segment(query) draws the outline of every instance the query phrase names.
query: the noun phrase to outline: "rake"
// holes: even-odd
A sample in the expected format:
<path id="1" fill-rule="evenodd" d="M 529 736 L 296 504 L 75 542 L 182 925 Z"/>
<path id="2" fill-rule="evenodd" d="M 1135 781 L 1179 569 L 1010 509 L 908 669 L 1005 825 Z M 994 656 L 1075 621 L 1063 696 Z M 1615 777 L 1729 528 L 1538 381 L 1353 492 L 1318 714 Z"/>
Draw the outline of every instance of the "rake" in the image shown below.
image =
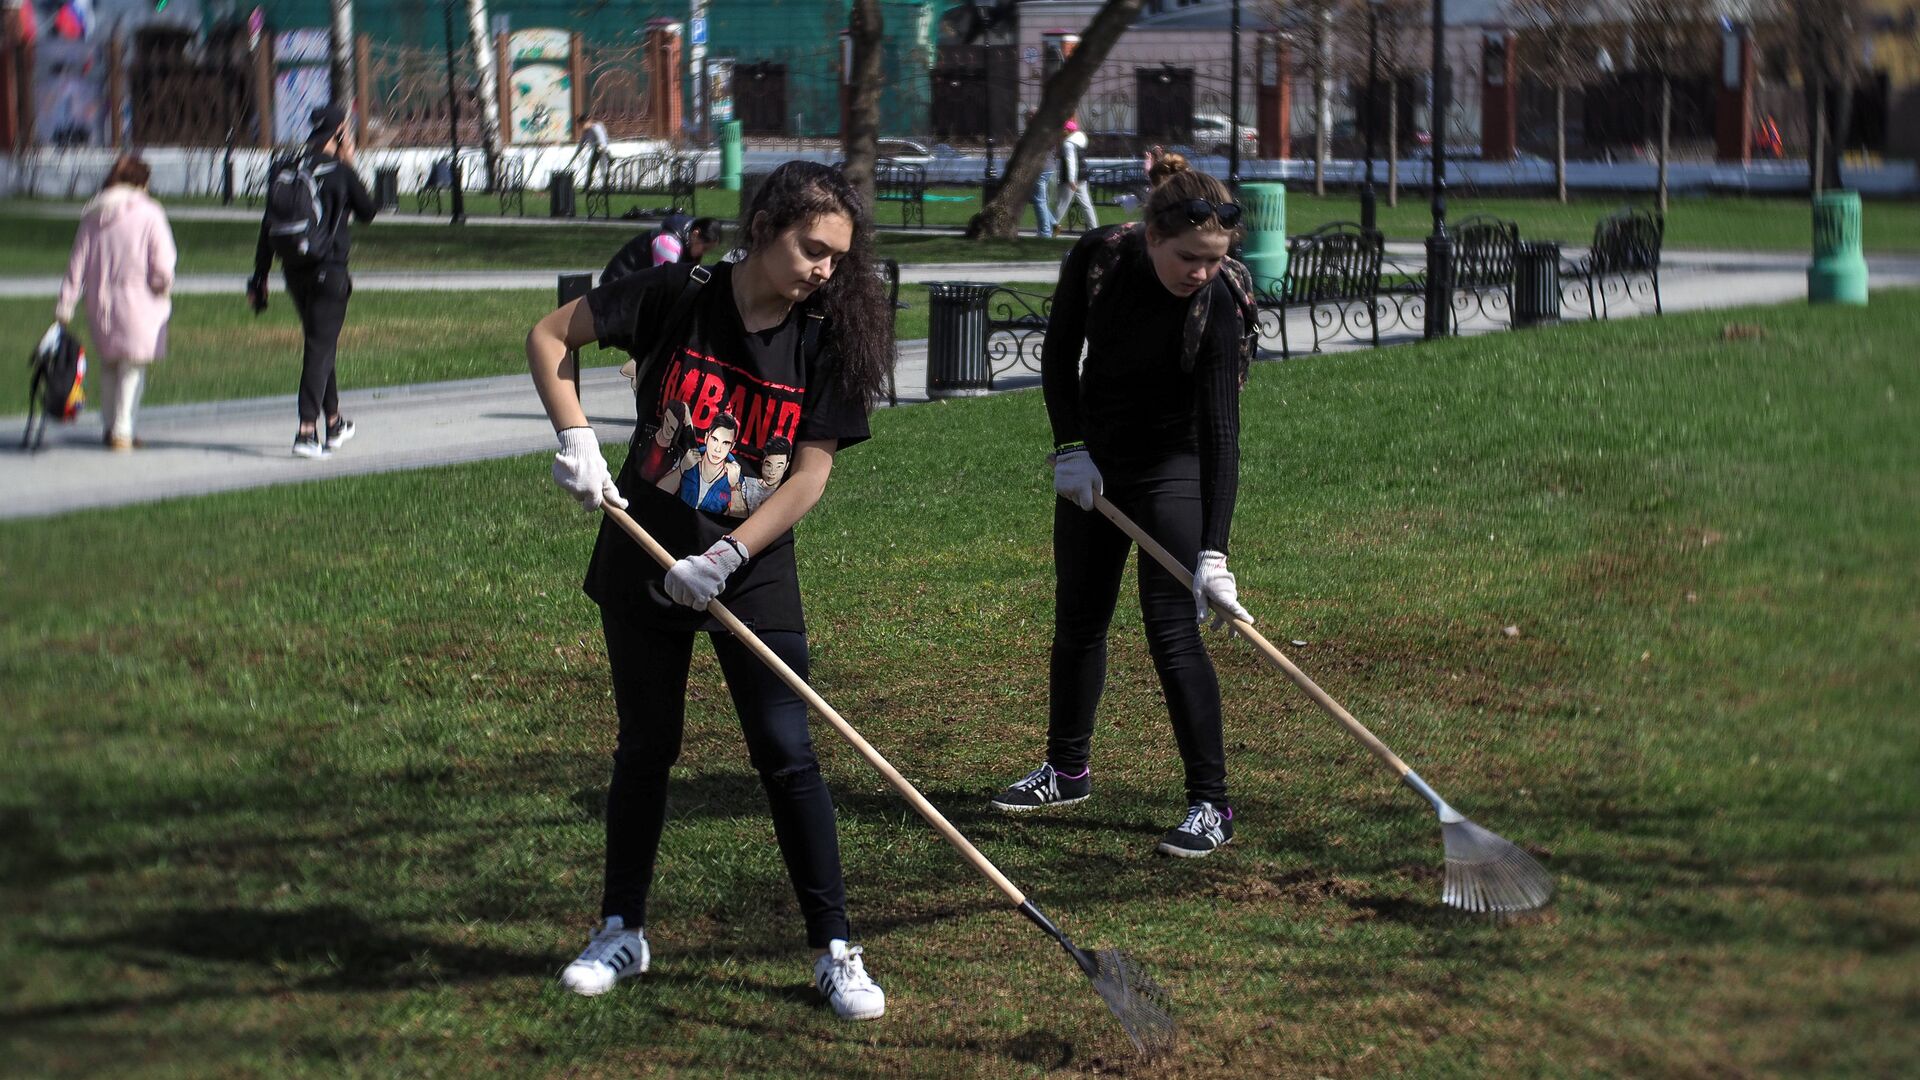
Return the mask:
<path id="1" fill-rule="evenodd" d="M 1523 849 L 1467 818 L 1446 801 L 1396 754 L 1299 669 L 1246 620 L 1233 619 L 1232 629 L 1258 648 L 1265 657 L 1398 776 L 1400 781 L 1427 800 L 1439 817 L 1445 852 L 1445 878 L 1441 900 L 1448 905 L 1476 913 L 1511 914 L 1539 909 L 1551 898 L 1554 883 L 1545 870 Z M 1191 573 L 1156 541 L 1103 496 L 1096 496 L 1096 508 L 1181 582 L 1191 588 Z"/>
<path id="2" fill-rule="evenodd" d="M 1077 946 L 929 802 L 861 734 L 718 600 L 710 602 L 706 610 L 836 729 L 934 829 L 1013 903 L 1020 914 L 1044 931 L 1067 952 L 1118 1021 L 1135 1048 L 1144 1055 L 1153 1056 L 1171 1047 L 1175 1031 L 1167 992 L 1123 952 L 1112 949 L 1087 950 Z M 670 568 L 677 560 L 624 511 L 608 503 L 602 509 L 664 568 Z"/>

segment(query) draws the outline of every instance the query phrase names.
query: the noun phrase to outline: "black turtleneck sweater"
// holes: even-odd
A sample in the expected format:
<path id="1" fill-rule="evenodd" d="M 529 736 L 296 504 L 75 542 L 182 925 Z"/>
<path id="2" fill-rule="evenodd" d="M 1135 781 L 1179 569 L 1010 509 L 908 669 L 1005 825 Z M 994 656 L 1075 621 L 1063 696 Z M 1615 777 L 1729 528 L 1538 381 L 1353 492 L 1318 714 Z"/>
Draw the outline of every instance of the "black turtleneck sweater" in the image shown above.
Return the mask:
<path id="1" fill-rule="evenodd" d="M 1120 255 L 1091 310 L 1086 275 L 1095 252 L 1117 225 L 1084 234 L 1063 262 L 1042 354 L 1042 386 L 1056 445 L 1084 440 L 1102 472 L 1126 473 L 1174 455 L 1197 452 L 1200 465 L 1203 548 L 1226 553 L 1237 491 L 1239 406 L 1238 340 L 1240 315 L 1228 287 L 1218 276 L 1205 288 L 1213 290 L 1206 334 L 1191 372 L 1181 369 L 1183 334 L 1189 306 L 1200 297 L 1177 298 L 1160 281 L 1151 264 L 1139 227 L 1120 242 Z M 1087 349 L 1084 365 L 1079 362 L 1083 340 Z"/>

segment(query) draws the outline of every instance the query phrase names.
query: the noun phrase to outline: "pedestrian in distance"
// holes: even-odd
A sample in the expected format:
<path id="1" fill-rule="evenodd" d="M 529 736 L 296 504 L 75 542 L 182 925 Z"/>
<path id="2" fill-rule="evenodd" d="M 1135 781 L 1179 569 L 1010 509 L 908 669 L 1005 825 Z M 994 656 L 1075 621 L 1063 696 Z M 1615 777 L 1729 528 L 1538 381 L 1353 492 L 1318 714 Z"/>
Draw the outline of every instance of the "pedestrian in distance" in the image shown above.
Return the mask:
<path id="1" fill-rule="evenodd" d="M 256 314 L 267 307 L 267 277 L 276 256 L 281 260 L 284 283 L 300 319 L 303 336 L 302 369 L 298 393 L 298 425 L 291 452 L 314 460 L 328 457 L 355 435 L 355 424 L 338 411 L 337 349 L 351 294 L 349 217 L 364 225 L 373 221 L 379 207 L 353 168 L 356 145 L 344 111 L 330 104 L 313 110 L 311 133 L 301 153 L 274 163 L 248 294 Z"/>
<path id="2" fill-rule="evenodd" d="M 591 190 L 597 171 L 604 182 L 610 171 L 609 134 L 605 125 L 586 112 L 581 112 L 577 122 L 580 139 L 575 151 L 562 172 L 570 172 L 584 152 L 587 156 L 587 166 L 585 180 L 581 190 Z"/>
<path id="3" fill-rule="evenodd" d="M 1050 207 L 1049 196 L 1053 173 L 1051 167 L 1043 167 L 1036 181 L 1030 200 L 1036 222 L 1036 237 L 1049 238 L 1053 236 L 1055 227 L 1055 219 Z M 1038 110 L 1028 108 L 1024 117 L 1025 124 L 1031 126 Z"/>
<path id="4" fill-rule="evenodd" d="M 137 154 L 119 157 L 108 172 L 100 192 L 85 206 L 54 311 L 60 325 L 68 326 L 83 298 L 95 359 L 102 364 L 100 381 L 104 443 L 117 452 L 135 448 L 135 416 L 149 366 L 165 356 L 177 251 L 166 213 L 147 191 L 151 169 Z"/>
<path id="5" fill-rule="evenodd" d="M 1159 840 L 1158 851 L 1180 857 L 1205 856 L 1233 838 L 1234 824 L 1227 783 L 1217 677 L 1198 630 L 1211 611 L 1218 627 L 1229 617 L 1247 618 L 1226 560 L 1237 487 L 1240 386 L 1245 374 L 1244 306 L 1221 271 L 1242 216 L 1221 182 L 1205 174 L 1178 167 L 1151 192 L 1141 222 L 1109 226 L 1081 237 L 1063 263 L 1042 355 L 1042 388 L 1053 434 L 1055 618 L 1049 673 L 1048 733 L 1044 763 L 993 798 L 995 808 L 1013 813 L 1070 805 L 1091 797 L 1091 742 L 1107 664 L 1106 642 L 1131 541 L 1093 507 L 1102 494 L 1194 571 L 1191 590 L 1143 552 L 1138 560 L 1139 601 L 1150 653 L 1164 694 L 1185 773 L 1187 814 Z"/>
<path id="6" fill-rule="evenodd" d="M 866 972 L 850 927 L 833 804 L 809 739 L 806 703 L 707 613 L 719 599 L 804 679 L 809 658 L 791 529 L 821 498 L 839 451 L 868 438 L 868 410 L 886 381 L 893 354 L 887 298 L 874 271 L 871 211 L 835 169 L 797 160 L 772 171 L 741 218 L 744 257 L 708 268 L 682 262 L 646 269 L 602 286 L 542 318 L 527 338 L 532 376 L 561 444 L 552 469 L 556 482 L 588 510 L 620 506 L 679 559 L 665 572 L 614 522 L 603 519 L 584 589 L 600 608 L 619 724 L 607 808 L 602 922 L 560 980 L 577 994 L 599 994 L 648 969 L 647 903 L 665 817 L 669 770 L 680 750 L 695 633 L 707 630 L 769 805 L 775 836 L 803 914 L 815 985 L 842 1019 L 872 1019 L 884 1013 L 884 993 Z M 636 431 L 616 482 L 565 370 L 566 353 L 594 342 L 635 355 Z M 748 511 L 742 477 L 758 476 L 763 497 Z"/>
<path id="7" fill-rule="evenodd" d="M 1053 215 L 1056 227 L 1063 231 L 1068 227 L 1070 211 L 1076 206 L 1082 210 L 1088 231 L 1099 227 L 1090 187 L 1085 178 L 1085 158 L 1089 140 L 1076 121 L 1070 118 L 1063 127 L 1066 133 L 1059 150 L 1060 177 L 1062 182 L 1059 204 Z"/>

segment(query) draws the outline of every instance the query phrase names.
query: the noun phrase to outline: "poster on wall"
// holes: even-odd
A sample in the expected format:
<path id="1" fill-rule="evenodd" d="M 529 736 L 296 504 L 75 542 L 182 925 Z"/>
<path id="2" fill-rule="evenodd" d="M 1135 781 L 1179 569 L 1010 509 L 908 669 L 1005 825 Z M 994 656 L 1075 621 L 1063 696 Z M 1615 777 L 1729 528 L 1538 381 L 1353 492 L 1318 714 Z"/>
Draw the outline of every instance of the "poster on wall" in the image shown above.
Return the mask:
<path id="1" fill-rule="evenodd" d="M 104 63 L 88 42 L 60 37 L 44 37 L 35 51 L 35 98 L 36 134 L 42 143 L 57 146 L 105 145 L 109 136 Z"/>
<path id="2" fill-rule="evenodd" d="M 275 36 L 274 111 L 274 140 L 277 145 L 302 141 L 310 131 L 310 116 L 313 110 L 331 101 L 328 61 L 329 53 L 328 33 L 324 30 L 305 29 L 282 32 Z"/>
<path id="3" fill-rule="evenodd" d="M 709 123 L 714 126 L 734 119 L 734 82 L 735 62 L 734 58 L 712 58 L 707 61 L 707 73 L 709 96 Z"/>
<path id="4" fill-rule="evenodd" d="M 572 79 L 567 66 L 571 49 L 571 35 L 563 30 L 523 30 L 510 34 L 508 47 L 511 69 L 509 104 L 512 141 L 516 144 L 569 143 L 573 126 Z"/>

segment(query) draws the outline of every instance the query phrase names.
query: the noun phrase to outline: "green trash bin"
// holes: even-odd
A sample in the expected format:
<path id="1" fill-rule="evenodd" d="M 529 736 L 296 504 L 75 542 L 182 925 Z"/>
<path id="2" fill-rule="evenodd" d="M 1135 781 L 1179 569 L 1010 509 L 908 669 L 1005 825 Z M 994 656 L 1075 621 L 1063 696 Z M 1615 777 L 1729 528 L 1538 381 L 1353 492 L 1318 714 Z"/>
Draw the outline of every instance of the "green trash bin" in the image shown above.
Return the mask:
<path id="1" fill-rule="evenodd" d="M 1868 302 L 1868 271 L 1862 252 L 1861 199 L 1856 191 L 1836 191 L 1816 195 L 1812 203 L 1814 256 L 1808 268 L 1808 296 L 1810 303 L 1839 303 L 1865 306 Z"/>
<path id="2" fill-rule="evenodd" d="M 1286 226 L 1286 189 L 1282 183 L 1241 183 L 1239 193 L 1245 227 L 1243 260 L 1252 274 L 1257 288 L 1264 293 L 1278 293 L 1287 270 L 1288 258 Z"/>
<path id="3" fill-rule="evenodd" d="M 721 123 L 719 127 L 720 161 L 720 188 L 729 191 L 739 191 L 741 186 L 742 142 L 741 125 L 738 120 L 728 120 Z"/>

